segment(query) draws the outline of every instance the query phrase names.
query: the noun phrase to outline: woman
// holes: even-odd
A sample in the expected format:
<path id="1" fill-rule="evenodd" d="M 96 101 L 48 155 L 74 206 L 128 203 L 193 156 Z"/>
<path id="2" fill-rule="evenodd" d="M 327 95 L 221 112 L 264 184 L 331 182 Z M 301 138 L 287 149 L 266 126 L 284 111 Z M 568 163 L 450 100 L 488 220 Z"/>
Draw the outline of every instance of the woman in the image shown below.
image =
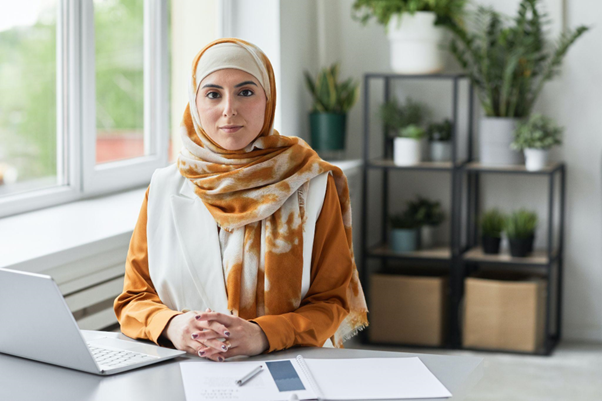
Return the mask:
<path id="1" fill-rule="evenodd" d="M 354 261 L 348 182 L 339 168 L 323 160 L 301 138 L 282 136 L 273 128 L 276 100 L 276 89 L 272 66 L 265 54 L 253 44 L 236 38 L 222 38 L 209 44 L 194 58 L 189 86 L 189 102 L 181 124 L 183 147 L 176 164 L 156 170 L 147 191 L 128 251 L 123 293 L 113 303 L 123 333 L 133 338 L 151 340 L 159 345 L 173 347 L 216 361 L 239 355 L 251 356 L 297 345 L 342 347 L 343 342 L 368 325 L 366 304 Z"/>

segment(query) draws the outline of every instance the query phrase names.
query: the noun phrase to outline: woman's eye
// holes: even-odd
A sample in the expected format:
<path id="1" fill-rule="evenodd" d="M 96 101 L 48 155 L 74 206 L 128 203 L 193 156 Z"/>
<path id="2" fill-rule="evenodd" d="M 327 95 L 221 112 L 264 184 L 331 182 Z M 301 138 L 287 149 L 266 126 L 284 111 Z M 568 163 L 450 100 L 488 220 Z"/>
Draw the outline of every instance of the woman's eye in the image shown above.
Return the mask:
<path id="1" fill-rule="evenodd" d="M 254 94 L 253 91 L 252 91 L 248 89 L 245 89 L 241 91 L 240 94 L 245 93 L 249 93 L 246 95 L 242 95 L 245 97 L 249 97 L 253 95 Z M 214 94 L 218 95 L 220 94 L 214 91 L 211 91 L 206 94 L 206 97 L 210 99 L 215 99 L 218 97 L 216 96 L 211 96 L 209 95 Z"/>

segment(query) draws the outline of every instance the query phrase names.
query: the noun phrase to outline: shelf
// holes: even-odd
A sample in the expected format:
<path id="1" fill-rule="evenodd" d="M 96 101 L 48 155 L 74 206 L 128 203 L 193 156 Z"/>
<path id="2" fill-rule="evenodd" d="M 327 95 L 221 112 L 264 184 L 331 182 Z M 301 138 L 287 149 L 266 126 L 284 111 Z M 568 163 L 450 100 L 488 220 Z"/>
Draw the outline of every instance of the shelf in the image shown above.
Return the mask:
<path id="1" fill-rule="evenodd" d="M 396 165 L 392 159 L 373 159 L 368 162 L 367 167 L 370 168 L 390 169 L 413 170 L 426 170 L 447 171 L 451 171 L 454 167 L 452 161 L 446 162 L 433 162 L 427 161 L 423 162 L 413 165 L 402 166 Z M 463 163 L 456 163 L 456 167 L 460 167 Z"/>
<path id="2" fill-rule="evenodd" d="M 463 259 L 466 261 L 488 263 L 495 263 L 519 265 L 548 265 L 549 262 L 546 250 L 536 250 L 527 257 L 513 257 L 508 253 L 501 252 L 500 254 L 485 254 L 481 247 L 476 247 L 469 250 L 463 255 Z M 553 253 L 553 261 L 556 257 L 556 253 Z"/>
<path id="3" fill-rule="evenodd" d="M 525 165 L 508 165 L 504 166 L 484 165 L 479 162 L 470 162 L 465 165 L 465 169 L 469 171 L 473 171 L 493 173 L 508 173 L 529 174 L 533 174 L 537 175 L 554 173 L 554 172 L 562 167 L 562 163 L 558 162 L 553 163 L 548 165 L 543 169 L 538 171 L 528 171 Z"/>
<path id="4" fill-rule="evenodd" d="M 436 260 L 445 261 L 450 260 L 451 256 L 451 251 L 450 247 L 434 247 L 436 248 L 417 250 L 412 252 L 400 253 L 392 250 L 387 243 L 381 244 L 369 248 L 367 254 L 372 257 L 380 257 L 406 259 Z"/>
<path id="5" fill-rule="evenodd" d="M 369 78 L 381 78 L 404 79 L 450 79 L 467 78 L 467 75 L 464 73 L 446 73 L 424 74 L 411 74 L 389 73 L 378 73 L 366 73 L 365 76 Z"/>

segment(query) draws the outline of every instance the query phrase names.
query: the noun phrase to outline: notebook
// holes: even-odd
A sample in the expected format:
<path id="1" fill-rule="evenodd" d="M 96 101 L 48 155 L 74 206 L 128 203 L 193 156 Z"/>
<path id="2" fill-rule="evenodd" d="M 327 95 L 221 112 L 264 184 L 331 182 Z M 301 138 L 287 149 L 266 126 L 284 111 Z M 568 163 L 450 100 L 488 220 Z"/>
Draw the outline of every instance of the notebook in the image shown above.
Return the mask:
<path id="1" fill-rule="evenodd" d="M 306 359 L 299 355 L 294 359 L 267 361 L 228 361 L 220 363 L 210 361 L 180 362 L 186 400 L 351 400 L 445 398 L 453 396 L 447 389 L 417 357 L 391 358 L 317 359 Z M 237 386 L 234 382 L 259 365 L 264 365 L 265 369 L 242 386 Z"/>

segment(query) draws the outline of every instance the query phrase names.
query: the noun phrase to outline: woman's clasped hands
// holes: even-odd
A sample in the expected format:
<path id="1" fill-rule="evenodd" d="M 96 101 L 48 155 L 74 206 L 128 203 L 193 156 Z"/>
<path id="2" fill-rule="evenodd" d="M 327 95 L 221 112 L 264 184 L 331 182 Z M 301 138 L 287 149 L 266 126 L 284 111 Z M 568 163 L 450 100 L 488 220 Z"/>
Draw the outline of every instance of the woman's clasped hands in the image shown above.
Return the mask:
<path id="1" fill-rule="evenodd" d="M 261 353 L 268 349 L 269 345 L 267 338 L 260 326 L 254 323 L 238 317 L 212 311 L 208 308 L 205 312 L 191 311 L 174 317 L 170 322 L 165 330 L 165 335 L 174 345 L 178 349 L 215 361 L 223 362 L 226 358 L 240 355 L 253 356 Z"/>

